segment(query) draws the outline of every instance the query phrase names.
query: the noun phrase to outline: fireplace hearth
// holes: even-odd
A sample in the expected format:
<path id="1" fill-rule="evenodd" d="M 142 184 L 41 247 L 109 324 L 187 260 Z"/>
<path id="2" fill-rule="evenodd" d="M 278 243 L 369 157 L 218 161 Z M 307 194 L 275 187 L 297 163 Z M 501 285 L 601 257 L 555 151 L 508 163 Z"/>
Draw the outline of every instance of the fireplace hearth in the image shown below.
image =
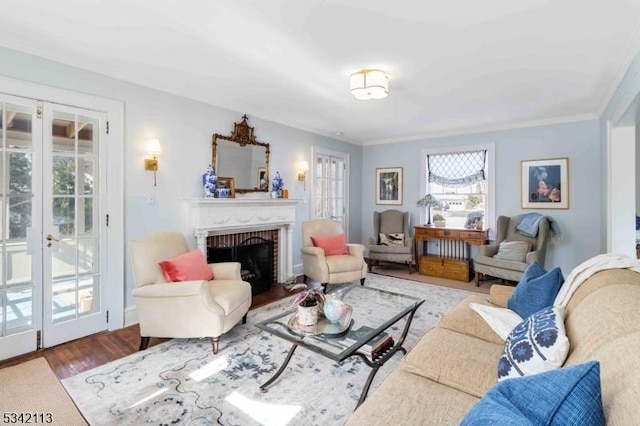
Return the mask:
<path id="1" fill-rule="evenodd" d="M 275 272 L 273 268 L 274 262 L 274 241 L 260 237 L 254 236 L 245 239 L 240 244 L 232 246 L 210 246 L 207 250 L 207 263 L 230 262 L 239 262 L 241 265 L 241 276 L 243 280 L 251 283 L 252 295 L 254 295 L 268 291 L 275 280 Z"/>

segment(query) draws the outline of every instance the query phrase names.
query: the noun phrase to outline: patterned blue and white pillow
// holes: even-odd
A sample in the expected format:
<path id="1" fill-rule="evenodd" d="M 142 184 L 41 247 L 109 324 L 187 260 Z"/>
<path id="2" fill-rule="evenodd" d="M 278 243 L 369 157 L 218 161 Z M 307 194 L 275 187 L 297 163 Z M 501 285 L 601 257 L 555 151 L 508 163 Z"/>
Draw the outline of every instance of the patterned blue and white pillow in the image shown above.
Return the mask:
<path id="1" fill-rule="evenodd" d="M 550 306 L 537 312 L 526 318 L 512 330 L 507 339 L 498 366 L 498 381 L 510 378 L 515 378 L 540 373 L 561 367 L 567 356 L 569 349 L 569 344 L 564 325 L 564 309 Z"/>

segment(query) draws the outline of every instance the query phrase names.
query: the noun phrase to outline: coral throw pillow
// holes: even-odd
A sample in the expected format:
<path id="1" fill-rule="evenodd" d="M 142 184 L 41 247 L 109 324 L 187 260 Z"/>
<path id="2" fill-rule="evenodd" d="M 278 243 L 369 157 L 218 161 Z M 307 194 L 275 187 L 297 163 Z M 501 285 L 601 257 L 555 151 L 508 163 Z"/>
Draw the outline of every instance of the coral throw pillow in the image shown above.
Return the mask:
<path id="1" fill-rule="evenodd" d="M 348 248 L 346 242 L 346 236 L 343 234 L 336 234 L 338 235 L 322 236 L 312 236 L 311 239 L 312 243 L 315 247 L 319 247 L 323 249 L 325 253 L 325 256 L 342 255 L 349 254 Z"/>
<path id="2" fill-rule="evenodd" d="M 213 272 L 207 263 L 201 251 L 196 249 L 189 252 L 167 260 L 159 262 L 162 271 L 167 282 L 174 282 L 198 280 L 211 280 L 213 277 Z"/>

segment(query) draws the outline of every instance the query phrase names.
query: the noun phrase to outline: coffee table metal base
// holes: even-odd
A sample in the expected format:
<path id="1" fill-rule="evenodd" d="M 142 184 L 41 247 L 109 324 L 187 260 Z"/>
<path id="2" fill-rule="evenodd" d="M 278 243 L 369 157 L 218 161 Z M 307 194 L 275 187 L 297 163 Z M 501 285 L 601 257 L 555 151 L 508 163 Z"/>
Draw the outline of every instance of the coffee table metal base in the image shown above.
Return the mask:
<path id="1" fill-rule="evenodd" d="M 368 392 L 373 380 L 379 369 L 382 366 L 398 352 L 402 352 L 406 356 L 407 350 L 402 346 L 409 329 L 414 315 L 419 305 L 418 305 L 408 315 L 404 329 L 397 343 L 382 354 L 371 360 L 364 354 L 359 352 L 355 352 L 343 359 L 346 359 L 355 356 L 360 357 L 366 365 L 372 369 L 366 381 L 358 402 L 356 406 L 356 409 L 363 403 L 367 396 Z M 274 376 L 258 388 L 264 393 L 268 392 L 268 388 L 282 373 L 286 368 L 299 344 L 294 343 L 289 350 L 283 364 L 274 375 Z"/>

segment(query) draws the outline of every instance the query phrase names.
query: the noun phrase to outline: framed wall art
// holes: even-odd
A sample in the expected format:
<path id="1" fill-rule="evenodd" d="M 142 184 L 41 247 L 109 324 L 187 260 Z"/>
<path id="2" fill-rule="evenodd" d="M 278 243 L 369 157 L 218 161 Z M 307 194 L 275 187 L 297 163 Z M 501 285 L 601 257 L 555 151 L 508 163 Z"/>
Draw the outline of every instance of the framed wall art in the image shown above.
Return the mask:
<path id="1" fill-rule="evenodd" d="M 383 205 L 402 205 L 403 203 L 402 197 L 403 185 L 403 167 L 395 167 L 393 168 L 376 168 L 376 204 Z"/>
<path id="2" fill-rule="evenodd" d="M 522 208 L 538 209 L 569 209 L 569 185 L 568 158 L 558 158 L 556 159 L 531 160 L 521 161 L 521 204 Z"/>

